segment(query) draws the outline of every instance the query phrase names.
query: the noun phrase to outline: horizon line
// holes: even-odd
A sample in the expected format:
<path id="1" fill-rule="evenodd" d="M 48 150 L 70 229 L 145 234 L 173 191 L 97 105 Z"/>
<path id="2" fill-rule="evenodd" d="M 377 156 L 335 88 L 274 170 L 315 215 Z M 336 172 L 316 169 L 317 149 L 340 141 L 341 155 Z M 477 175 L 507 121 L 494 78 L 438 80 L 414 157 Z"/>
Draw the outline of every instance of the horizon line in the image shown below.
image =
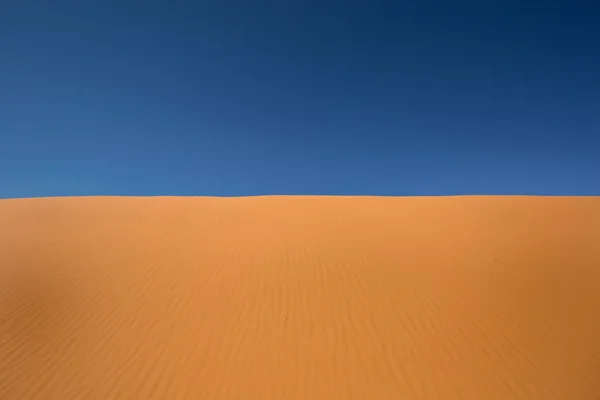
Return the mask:
<path id="1" fill-rule="evenodd" d="M 562 195 L 546 194 L 542 195 L 538 194 L 462 194 L 440 195 L 373 195 L 367 194 L 363 195 L 343 194 L 267 194 L 226 196 L 212 195 L 125 195 L 111 194 L 109 195 L 68 195 L 46 196 L 5 197 L 0 197 L 0 200 L 16 200 L 39 199 L 56 199 L 79 198 L 204 198 L 227 199 L 253 198 L 260 197 L 294 197 L 313 198 L 318 197 L 357 198 L 437 198 L 460 197 L 554 197 L 583 198 L 600 197 L 600 195 Z"/>

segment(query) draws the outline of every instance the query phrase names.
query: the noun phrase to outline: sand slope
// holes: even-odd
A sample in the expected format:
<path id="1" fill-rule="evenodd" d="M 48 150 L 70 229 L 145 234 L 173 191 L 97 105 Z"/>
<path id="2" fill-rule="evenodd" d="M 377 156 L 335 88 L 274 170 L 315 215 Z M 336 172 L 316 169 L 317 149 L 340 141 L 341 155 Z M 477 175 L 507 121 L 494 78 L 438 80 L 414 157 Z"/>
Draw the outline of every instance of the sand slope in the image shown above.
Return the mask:
<path id="1" fill-rule="evenodd" d="M 277 197 L 243 198 L 123 198 L 101 197 L 0 200 L 0 399 L 4 400 L 301 399 L 445 399 L 559 399 L 598 400 L 600 395 L 600 198 L 472 197 L 423 198 Z"/>

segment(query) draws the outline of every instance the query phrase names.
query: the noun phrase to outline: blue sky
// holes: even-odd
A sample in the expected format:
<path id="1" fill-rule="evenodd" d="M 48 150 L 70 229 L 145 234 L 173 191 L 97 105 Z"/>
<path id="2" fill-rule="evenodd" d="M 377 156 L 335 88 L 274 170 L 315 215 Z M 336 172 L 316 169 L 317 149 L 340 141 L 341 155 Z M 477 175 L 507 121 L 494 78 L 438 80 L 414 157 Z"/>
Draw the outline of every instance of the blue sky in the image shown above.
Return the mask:
<path id="1" fill-rule="evenodd" d="M 600 195 L 600 7 L 588 1 L 532 2 L 505 0 L 500 2 L 300 1 L 50 1 L 4 1 L 0 6 L 0 198 L 75 195 L 177 195 L 232 196 L 270 194 L 397 195 L 516 194 L 555 195 Z"/>

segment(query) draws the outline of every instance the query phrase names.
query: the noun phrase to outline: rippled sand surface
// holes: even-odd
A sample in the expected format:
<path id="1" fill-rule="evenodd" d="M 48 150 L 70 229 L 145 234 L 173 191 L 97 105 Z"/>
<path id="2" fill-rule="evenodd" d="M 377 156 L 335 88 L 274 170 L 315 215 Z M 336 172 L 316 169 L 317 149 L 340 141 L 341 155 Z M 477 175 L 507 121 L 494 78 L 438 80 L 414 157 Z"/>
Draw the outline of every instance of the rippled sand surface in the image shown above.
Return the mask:
<path id="1" fill-rule="evenodd" d="M 0 400 L 270 399 L 287 400 L 443 399 L 504 400 L 512 399 L 545 400 L 561 399 L 598 400 L 600 395 L 600 198 L 536 197 L 441 197 L 437 198 L 301 197 L 278 196 L 239 198 L 141 198 L 97 197 L 0 200 Z"/>

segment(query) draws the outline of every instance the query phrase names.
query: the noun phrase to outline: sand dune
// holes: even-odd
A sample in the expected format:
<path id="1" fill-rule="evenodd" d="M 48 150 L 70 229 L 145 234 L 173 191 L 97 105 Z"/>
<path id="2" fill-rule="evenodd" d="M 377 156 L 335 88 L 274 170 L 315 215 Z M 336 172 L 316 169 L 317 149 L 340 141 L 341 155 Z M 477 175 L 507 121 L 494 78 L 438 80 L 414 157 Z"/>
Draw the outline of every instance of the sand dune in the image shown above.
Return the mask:
<path id="1" fill-rule="evenodd" d="M 0 200 L 0 399 L 7 400 L 299 399 L 315 400 L 418 399 L 559 399 L 600 400 L 600 198 L 500 197 L 392 198 L 358 197 L 273 197 L 237 198 L 128 198 L 104 197 Z"/>

